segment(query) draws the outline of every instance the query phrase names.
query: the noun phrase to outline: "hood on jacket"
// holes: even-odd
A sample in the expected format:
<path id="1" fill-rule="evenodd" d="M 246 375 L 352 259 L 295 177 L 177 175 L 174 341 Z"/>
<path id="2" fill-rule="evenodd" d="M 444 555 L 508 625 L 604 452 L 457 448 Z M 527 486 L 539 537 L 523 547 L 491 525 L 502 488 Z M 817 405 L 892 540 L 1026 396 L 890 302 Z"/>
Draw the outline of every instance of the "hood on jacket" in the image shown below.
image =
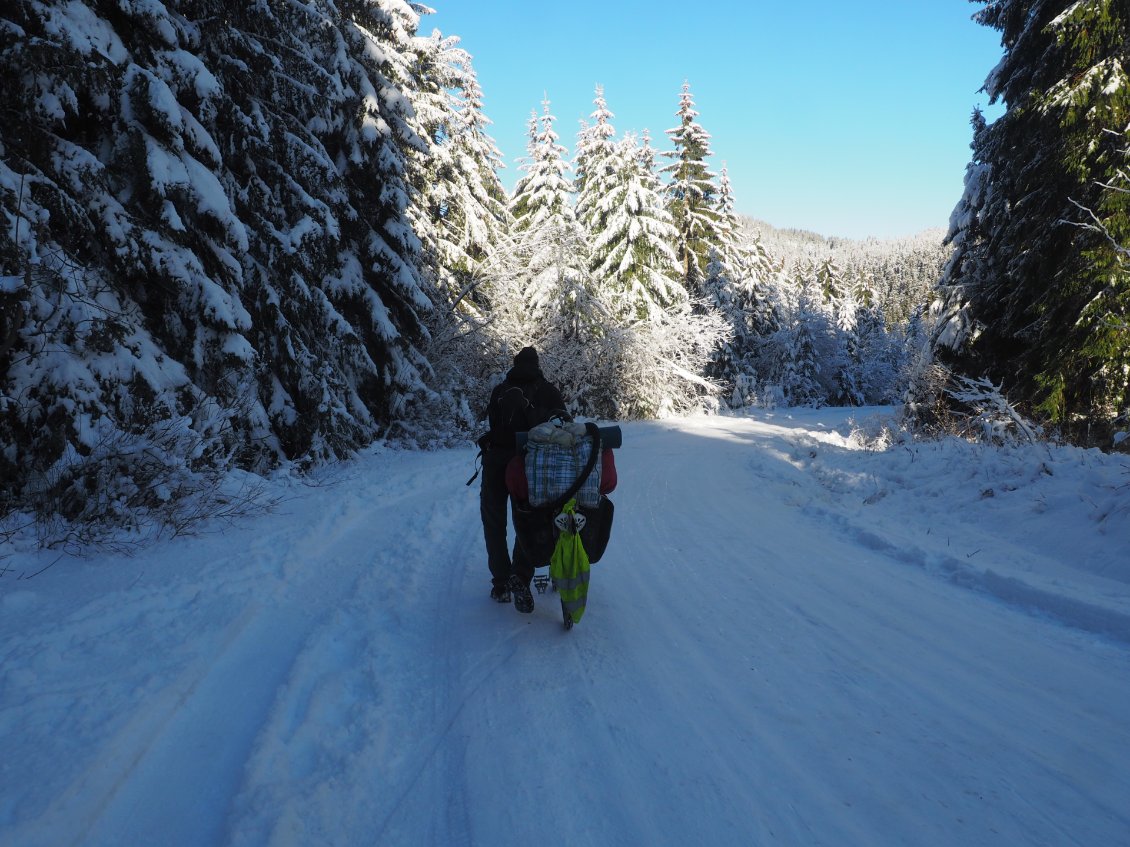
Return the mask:
<path id="1" fill-rule="evenodd" d="M 530 345 L 521 349 L 514 359 L 514 364 L 507 375 L 507 379 L 514 383 L 523 384 L 542 376 L 537 350 Z"/>

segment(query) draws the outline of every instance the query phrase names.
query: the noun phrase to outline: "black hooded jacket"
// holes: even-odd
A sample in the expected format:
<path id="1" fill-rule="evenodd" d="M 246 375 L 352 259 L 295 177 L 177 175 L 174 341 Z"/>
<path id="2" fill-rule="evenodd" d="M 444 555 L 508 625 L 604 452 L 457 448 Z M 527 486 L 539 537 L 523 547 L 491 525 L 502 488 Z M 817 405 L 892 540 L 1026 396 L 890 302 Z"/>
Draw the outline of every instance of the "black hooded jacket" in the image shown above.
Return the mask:
<path id="1" fill-rule="evenodd" d="M 519 354 L 505 379 L 493 389 L 487 408 L 487 417 L 490 429 L 480 440 L 481 447 L 511 450 L 515 448 L 515 433 L 525 431 L 555 417 L 569 420 L 561 393 L 542 374 L 536 355 L 531 356 Z"/>

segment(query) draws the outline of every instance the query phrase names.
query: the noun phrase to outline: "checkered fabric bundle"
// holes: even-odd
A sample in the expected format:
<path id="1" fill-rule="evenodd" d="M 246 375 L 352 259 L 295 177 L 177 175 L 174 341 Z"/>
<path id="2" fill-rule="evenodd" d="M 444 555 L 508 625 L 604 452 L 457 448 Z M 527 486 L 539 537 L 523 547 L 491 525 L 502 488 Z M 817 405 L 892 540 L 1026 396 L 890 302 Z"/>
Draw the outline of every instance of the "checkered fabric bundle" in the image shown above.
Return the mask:
<path id="1" fill-rule="evenodd" d="M 561 498 L 576 481 L 585 468 L 593 447 L 591 439 L 586 436 L 576 438 L 572 444 L 558 443 L 573 439 L 537 440 L 532 430 L 526 447 L 525 470 L 529 488 L 529 501 L 531 506 L 538 507 L 547 505 Z M 592 471 L 579 490 L 573 495 L 580 506 L 597 507 L 600 497 L 601 463 L 598 456 Z"/>

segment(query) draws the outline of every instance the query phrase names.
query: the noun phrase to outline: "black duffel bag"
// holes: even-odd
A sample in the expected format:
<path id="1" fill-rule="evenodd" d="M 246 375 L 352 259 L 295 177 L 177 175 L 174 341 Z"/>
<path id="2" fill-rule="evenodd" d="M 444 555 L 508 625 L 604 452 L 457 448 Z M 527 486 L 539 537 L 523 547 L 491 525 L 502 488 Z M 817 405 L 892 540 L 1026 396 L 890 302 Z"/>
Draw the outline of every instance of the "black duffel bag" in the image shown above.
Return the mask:
<path id="1" fill-rule="evenodd" d="M 538 567 L 548 564 L 555 548 L 559 532 L 553 522 L 561 507 L 532 507 L 526 502 L 512 502 L 512 515 L 517 539 L 528 559 Z M 601 495 L 597 507 L 576 507 L 575 511 L 585 515 L 585 524 L 580 533 L 581 540 L 590 563 L 597 563 L 604 553 L 609 541 L 614 515 L 614 505 L 607 496 Z"/>

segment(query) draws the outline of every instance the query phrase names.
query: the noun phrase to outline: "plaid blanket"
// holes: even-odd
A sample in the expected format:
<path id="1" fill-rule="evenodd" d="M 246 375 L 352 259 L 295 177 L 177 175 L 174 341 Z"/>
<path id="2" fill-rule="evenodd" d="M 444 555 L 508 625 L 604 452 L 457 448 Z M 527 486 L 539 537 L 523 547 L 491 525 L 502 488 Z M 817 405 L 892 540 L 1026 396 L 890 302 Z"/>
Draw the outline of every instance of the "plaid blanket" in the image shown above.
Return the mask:
<path id="1" fill-rule="evenodd" d="M 525 468 L 529 491 L 529 505 L 536 507 L 547 505 L 563 496 L 576 481 L 584 469 L 593 448 L 592 441 L 587 437 L 578 439 L 576 444 L 570 445 L 534 440 L 527 441 L 525 460 Z M 600 497 L 601 462 L 598 457 L 592 471 L 580 489 L 573 495 L 580 506 L 597 507 Z"/>

